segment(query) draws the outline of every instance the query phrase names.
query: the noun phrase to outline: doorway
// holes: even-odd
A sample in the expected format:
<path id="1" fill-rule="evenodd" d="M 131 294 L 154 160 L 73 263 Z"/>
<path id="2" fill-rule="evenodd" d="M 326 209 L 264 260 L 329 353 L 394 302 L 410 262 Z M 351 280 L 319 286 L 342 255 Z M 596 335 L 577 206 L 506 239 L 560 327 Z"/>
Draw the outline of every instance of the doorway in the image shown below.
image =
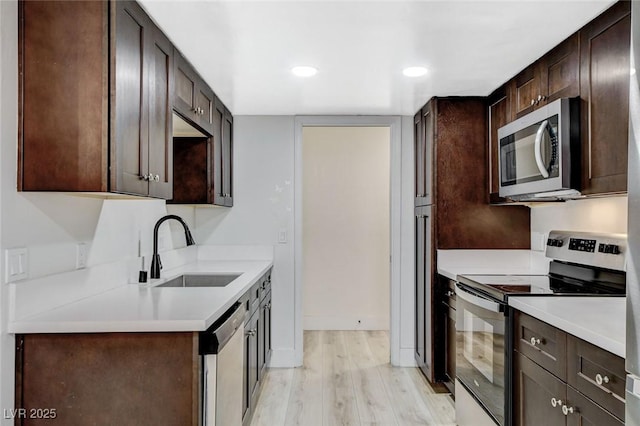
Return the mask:
<path id="1" fill-rule="evenodd" d="M 295 145 L 295 236 L 295 347 L 296 365 L 302 365 L 304 330 L 388 330 L 391 364 L 398 364 L 399 343 L 400 279 L 399 275 L 400 191 L 400 117 L 344 117 L 297 117 Z"/>
<path id="2" fill-rule="evenodd" d="M 389 197 L 390 175 L 390 127 L 352 127 L 308 126 L 303 128 L 302 147 L 303 260 L 303 330 L 389 330 L 390 313 L 390 214 Z"/>

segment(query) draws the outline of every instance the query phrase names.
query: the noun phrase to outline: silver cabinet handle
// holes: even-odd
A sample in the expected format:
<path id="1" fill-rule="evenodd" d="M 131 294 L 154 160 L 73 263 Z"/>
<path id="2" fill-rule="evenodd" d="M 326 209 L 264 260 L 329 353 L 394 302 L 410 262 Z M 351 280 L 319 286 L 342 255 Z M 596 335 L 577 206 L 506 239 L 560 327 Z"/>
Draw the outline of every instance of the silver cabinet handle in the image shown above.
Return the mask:
<path id="1" fill-rule="evenodd" d="M 531 106 L 535 105 L 536 102 L 535 99 L 531 99 L 531 104 L 530 102 Z"/>
<path id="2" fill-rule="evenodd" d="M 595 380 L 598 385 L 602 385 L 604 383 L 609 383 L 610 381 L 609 377 L 605 375 L 606 376 L 602 376 L 602 375 L 598 373 L 595 377 Z"/>
<path id="3" fill-rule="evenodd" d="M 160 181 L 160 177 L 157 173 L 154 177 L 154 181 L 158 182 Z"/>
<path id="4" fill-rule="evenodd" d="M 563 403 L 563 402 L 561 399 L 551 398 L 551 404 L 553 408 L 557 407 L 562 409 Z"/>
<path id="5" fill-rule="evenodd" d="M 540 344 L 541 342 L 541 340 L 540 339 L 535 337 L 531 337 L 530 342 L 532 346 L 536 346 Z"/>
<path id="6" fill-rule="evenodd" d="M 145 174 L 141 176 L 140 175 L 140 180 L 149 181 L 153 180 L 153 176 L 150 174 Z"/>
<path id="7" fill-rule="evenodd" d="M 562 411 L 565 416 L 568 416 L 568 414 L 573 414 L 575 411 L 574 407 L 568 407 L 567 405 L 563 405 L 562 407 Z"/>
<path id="8" fill-rule="evenodd" d="M 255 329 L 253 330 L 248 330 L 246 333 L 246 335 L 250 336 L 254 336 L 256 335 L 256 331 Z"/>
<path id="9" fill-rule="evenodd" d="M 446 292 L 445 295 L 449 297 L 451 297 L 455 295 L 455 292 L 454 292 L 450 290 Z"/>

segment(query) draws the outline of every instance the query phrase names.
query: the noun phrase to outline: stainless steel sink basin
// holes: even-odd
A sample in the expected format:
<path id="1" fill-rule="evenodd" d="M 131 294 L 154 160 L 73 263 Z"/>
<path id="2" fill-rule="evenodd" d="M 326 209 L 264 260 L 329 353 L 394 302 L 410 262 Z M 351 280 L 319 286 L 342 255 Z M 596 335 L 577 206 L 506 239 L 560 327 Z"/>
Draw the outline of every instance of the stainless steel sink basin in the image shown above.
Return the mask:
<path id="1" fill-rule="evenodd" d="M 205 275 L 185 275 L 179 276 L 164 283 L 157 286 L 158 287 L 225 287 L 242 274 L 207 274 Z"/>

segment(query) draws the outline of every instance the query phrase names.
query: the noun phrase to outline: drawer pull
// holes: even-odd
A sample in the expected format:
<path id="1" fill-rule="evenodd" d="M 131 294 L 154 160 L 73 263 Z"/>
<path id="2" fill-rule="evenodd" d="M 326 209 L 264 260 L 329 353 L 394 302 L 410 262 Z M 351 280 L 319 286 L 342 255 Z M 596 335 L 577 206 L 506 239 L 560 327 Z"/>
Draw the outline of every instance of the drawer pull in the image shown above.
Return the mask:
<path id="1" fill-rule="evenodd" d="M 456 293 L 450 290 L 446 292 L 446 296 L 449 297 L 453 297 L 455 294 Z"/>
<path id="2" fill-rule="evenodd" d="M 561 399 L 551 398 L 551 404 L 553 408 L 557 407 L 562 409 L 563 403 L 563 402 Z"/>
<path id="3" fill-rule="evenodd" d="M 532 346 L 536 346 L 540 344 L 541 342 L 541 340 L 539 338 L 531 337 L 530 342 Z"/>
<path id="4" fill-rule="evenodd" d="M 574 407 L 568 407 L 567 405 L 563 405 L 562 407 L 562 411 L 565 416 L 568 416 L 569 414 L 573 414 L 575 410 L 574 411 Z"/>
<path id="5" fill-rule="evenodd" d="M 606 376 L 602 376 L 601 374 L 596 374 L 595 379 L 595 380 L 598 385 L 602 385 L 603 383 L 608 384 L 610 381 L 609 377 L 605 375 Z"/>

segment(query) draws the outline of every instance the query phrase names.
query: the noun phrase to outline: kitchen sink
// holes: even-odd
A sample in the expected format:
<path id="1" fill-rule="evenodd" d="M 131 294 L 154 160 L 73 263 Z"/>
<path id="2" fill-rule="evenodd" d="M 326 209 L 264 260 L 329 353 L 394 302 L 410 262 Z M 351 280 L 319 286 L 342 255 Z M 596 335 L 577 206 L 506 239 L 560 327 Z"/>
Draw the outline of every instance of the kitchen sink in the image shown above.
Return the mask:
<path id="1" fill-rule="evenodd" d="M 186 275 L 179 276 L 157 286 L 158 287 L 225 287 L 242 274 L 210 274 L 196 275 L 184 274 Z"/>

